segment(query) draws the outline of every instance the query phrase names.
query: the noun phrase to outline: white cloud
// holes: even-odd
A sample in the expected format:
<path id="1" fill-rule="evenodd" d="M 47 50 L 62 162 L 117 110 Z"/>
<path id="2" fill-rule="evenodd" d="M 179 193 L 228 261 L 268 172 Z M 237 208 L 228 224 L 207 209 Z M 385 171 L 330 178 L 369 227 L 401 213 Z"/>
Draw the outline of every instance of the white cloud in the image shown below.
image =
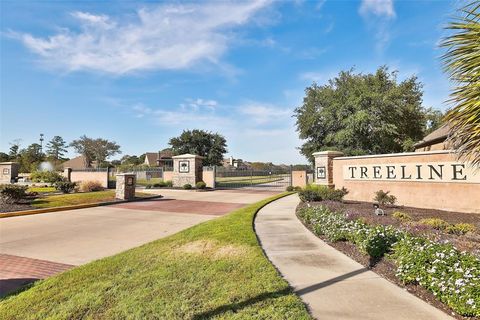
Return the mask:
<path id="1" fill-rule="evenodd" d="M 284 119 L 291 116 L 292 110 L 287 108 L 283 108 L 269 104 L 260 103 L 258 102 L 249 102 L 246 104 L 238 107 L 238 111 L 243 114 L 251 117 L 251 120 L 258 124 L 264 124 L 264 123 L 276 121 L 280 119 Z"/>
<path id="2" fill-rule="evenodd" d="M 364 17 L 368 27 L 375 30 L 375 39 L 376 41 L 375 48 L 378 53 L 383 53 L 383 52 L 390 42 L 391 37 L 390 30 L 390 21 L 396 17 L 393 0 L 362 0 L 359 10 L 360 15 Z"/>
<path id="3" fill-rule="evenodd" d="M 20 39 L 26 47 L 39 56 L 48 66 L 71 71 L 82 70 L 97 71 L 120 75 L 142 70 L 169 70 L 186 69 L 202 61 L 221 65 L 219 59 L 228 48 L 234 37 L 231 32 L 236 27 L 249 24 L 257 12 L 269 4 L 268 0 L 254 0 L 246 2 L 218 2 L 213 0 L 206 3 L 152 5 L 138 10 L 134 19 L 116 18 L 84 12 L 75 12 L 71 14 L 78 22 L 79 31 L 64 29 L 59 33 L 45 38 L 26 33 L 10 33 L 14 37 Z"/>
<path id="4" fill-rule="evenodd" d="M 391 18 L 395 17 L 395 12 L 393 2 L 393 0 L 362 0 L 359 11 L 361 15 L 365 16 L 371 14 L 377 16 L 381 16 Z"/>
<path id="5" fill-rule="evenodd" d="M 199 98 L 195 99 L 187 98 L 189 99 L 185 99 L 185 103 L 180 104 L 181 109 L 186 109 L 191 108 L 194 110 L 198 110 L 202 108 L 205 108 L 213 111 L 218 104 L 218 102 L 214 100 L 206 100 Z"/>

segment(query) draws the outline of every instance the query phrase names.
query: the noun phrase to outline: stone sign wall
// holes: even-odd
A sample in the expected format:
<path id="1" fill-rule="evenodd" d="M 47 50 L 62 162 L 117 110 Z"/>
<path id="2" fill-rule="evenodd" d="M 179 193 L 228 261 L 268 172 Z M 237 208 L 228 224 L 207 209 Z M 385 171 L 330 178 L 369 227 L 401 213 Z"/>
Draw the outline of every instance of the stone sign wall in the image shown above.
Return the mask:
<path id="1" fill-rule="evenodd" d="M 15 181 L 15 180 L 18 176 L 19 164 L 15 162 L 1 162 L 0 165 L 0 183 L 11 183 Z"/>
<path id="2" fill-rule="evenodd" d="M 351 157 L 343 157 L 339 153 L 329 156 L 330 163 L 325 164 L 326 153 L 314 153 L 315 157 L 322 161 L 316 161 L 316 180 L 318 184 L 330 185 L 339 188 L 346 187 L 349 191 L 346 199 L 372 202 L 376 191 L 380 190 L 389 191 L 397 197 L 399 205 L 455 211 L 480 213 L 480 169 L 474 168 L 468 164 L 457 161 L 456 156 L 450 151 L 432 151 L 428 152 L 421 152 Z M 323 174 L 325 178 L 318 177 Z"/>
<path id="3" fill-rule="evenodd" d="M 172 157 L 174 162 L 174 165 L 172 178 L 173 186 L 176 187 L 182 187 L 186 184 L 190 184 L 191 186 L 195 186 L 197 182 L 202 181 L 202 170 L 203 166 L 202 161 L 203 157 L 197 155 L 187 154 Z"/>

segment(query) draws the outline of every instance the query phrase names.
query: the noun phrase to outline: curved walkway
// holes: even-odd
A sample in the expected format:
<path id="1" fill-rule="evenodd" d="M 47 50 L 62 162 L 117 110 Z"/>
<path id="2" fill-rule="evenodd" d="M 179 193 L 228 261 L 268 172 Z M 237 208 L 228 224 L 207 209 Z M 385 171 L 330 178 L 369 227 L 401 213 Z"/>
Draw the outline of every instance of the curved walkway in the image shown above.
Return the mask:
<path id="1" fill-rule="evenodd" d="M 301 298 L 309 307 L 313 316 L 318 319 L 390 319 L 406 319 L 438 320 L 451 318 L 446 314 L 369 270 L 340 252 L 334 249 L 318 238 L 302 225 L 295 215 L 295 209 L 299 202 L 297 194 L 277 200 L 260 210 L 255 221 L 255 230 L 268 257 Z"/>

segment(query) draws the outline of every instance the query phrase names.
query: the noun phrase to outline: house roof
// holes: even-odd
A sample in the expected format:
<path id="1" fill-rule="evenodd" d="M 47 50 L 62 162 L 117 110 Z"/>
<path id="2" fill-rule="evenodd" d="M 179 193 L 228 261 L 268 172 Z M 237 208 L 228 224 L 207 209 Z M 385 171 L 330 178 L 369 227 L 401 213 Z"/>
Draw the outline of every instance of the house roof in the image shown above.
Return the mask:
<path id="1" fill-rule="evenodd" d="M 63 164 L 62 162 L 62 167 L 64 168 L 81 169 L 86 168 L 85 163 L 85 157 L 84 155 L 80 155 L 76 157 L 66 161 Z M 96 167 L 96 161 L 92 161 L 92 166 L 95 167 Z"/>
<path id="2" fill-rule="evenodd" d="M 448 137 L 450 129 L 450 126 L 447 124 L 443 125 L 426 136 L 420 141 L 415 144 L 414 147 L 416 148 L 420 148 L 438 143 L 445 141 Z"/>
<path id="3" fill-rule="evenodd" d="M 173 154 L 174 153 L 170 150 L 164 150 L 159 152 L 159 158 L 162 159 L 168 159 L 172 158 Z"/>
<path id="4" fill-rule="evenodd" d="M 156 165 L 157 163 L 158 157 L 158 153 L 156 152 L 146 152 L 145 155 L 146 163 L 150 165 Z"/>

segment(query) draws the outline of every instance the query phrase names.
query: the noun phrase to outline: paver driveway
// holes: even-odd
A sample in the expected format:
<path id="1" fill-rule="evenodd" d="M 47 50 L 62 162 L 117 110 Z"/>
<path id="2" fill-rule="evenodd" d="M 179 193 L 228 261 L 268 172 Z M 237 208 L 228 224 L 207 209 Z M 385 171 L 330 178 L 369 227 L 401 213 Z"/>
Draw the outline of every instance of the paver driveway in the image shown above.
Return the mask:
<path id="1" fill-rule="evenodd" d="M 268 192 L 257 193 L 237 191 L 220 191 L 204 192 L 169 190 L 151 190 L 147 192 L 163 194 L 164 198 L 108 206 L 0 219 L 0 295 L 21 284 L 50 276 L 63 270 L 114 254 L 172 234 L 204 221 L 223 215 L 233 210 L 268 197 L 274 193 Z"/>

